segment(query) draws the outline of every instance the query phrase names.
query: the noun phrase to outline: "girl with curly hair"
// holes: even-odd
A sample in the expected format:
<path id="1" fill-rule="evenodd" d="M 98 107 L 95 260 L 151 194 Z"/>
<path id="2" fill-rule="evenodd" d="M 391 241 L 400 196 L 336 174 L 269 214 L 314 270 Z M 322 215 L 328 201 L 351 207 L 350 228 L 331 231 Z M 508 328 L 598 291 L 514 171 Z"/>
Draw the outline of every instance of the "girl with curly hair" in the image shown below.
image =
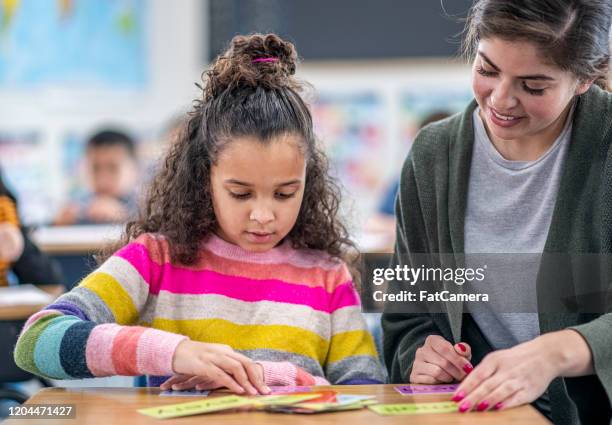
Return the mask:
<path id="1" fill-rule="evenodd" d="M 345 260 L 354 248 L 339 218 L 339 191 L 329 175 L 324 155 L 316 146 L 311 114 L 300 94 L 302 87 L 294 78 L 297 56 L 294 46 L 275 35 L 236 36 L 228 49 L 205 74 L 202 99 L 197 100 L 184 131 L 172 148 L 151 187 L 141 219 L 127 224 L 123 247 L 108 258 L 76 288 L 28 320 L 15 350 L 17 365 L 33 373 L 51 378 L 68 379 L 112 375 L 149 375 L 150 384 L 175 389 L 208 389 L 226 387 L 237 393 L 269 393 L 269 385 L 297 385 L 379 383 L 384 379 L 372 338 L 366 330 L 355 289 Z"/>

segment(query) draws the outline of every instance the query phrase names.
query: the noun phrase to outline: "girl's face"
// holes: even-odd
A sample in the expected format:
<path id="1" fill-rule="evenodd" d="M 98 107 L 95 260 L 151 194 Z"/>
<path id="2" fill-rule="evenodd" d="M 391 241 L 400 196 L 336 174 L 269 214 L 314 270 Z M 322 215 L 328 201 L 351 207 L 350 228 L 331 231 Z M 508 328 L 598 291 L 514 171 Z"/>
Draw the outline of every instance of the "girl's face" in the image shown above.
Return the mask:
<path id="1" fill-rule="evenodd" d="M 272 139 L 265 144 L 254 138 L 244 137 L 232 139 L 221 152 L 211 170 L 212 201 L 215 215 L 219 226 L 217 233 L 219 237 L 244 249 L 256 252 L 264 252 L 274 247 L 288 234 L 295 224 L 303 198 L 306 169 L 306 163 L 304 155 L 299 148 L 301 139 L 294 135 L 284 135 Z"/>
<path id="2" fill-rule="evenodd" d="M 572 73 L 562 70 L 547 62 L 535 45 L 528 42 L 518 42 L 508 41 L 498 38 L 480 40 L 477 56 L 473 65 L 472 85 L 474 94 L 481 110 L 481 116 L 494 143 L 506 141 L 552 143 L 562 130 L 570 102 L 575 95 L 582 94 L 590 87 L 590 83 L 580 83 Z"/>

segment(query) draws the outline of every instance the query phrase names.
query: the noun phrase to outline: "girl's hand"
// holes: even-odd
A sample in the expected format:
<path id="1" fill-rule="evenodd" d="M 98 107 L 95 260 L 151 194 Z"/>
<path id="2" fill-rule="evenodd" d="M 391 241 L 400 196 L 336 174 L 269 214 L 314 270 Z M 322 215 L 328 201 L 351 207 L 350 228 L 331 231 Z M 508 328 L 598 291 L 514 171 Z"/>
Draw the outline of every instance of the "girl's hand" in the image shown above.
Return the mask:
<path id="1" fill-rule="evenodd" d="M 176 391 L 195 389 L 200 391 L 205 390 L 211 390 L 219 387 L 213 382 L 209 381 L 206 377 L 189 375 L 178 374 L 171 377 L 160 385 L 160 389 L 165 390 L 178 390 Z M 262 382 L 264 379 L 263 368 L 260 364 L 256 363 L 259 378 Z M 268 391 L 263 393 L 264 394 L 270 393 L 268 388 Z"/>
<path id="2" fill-rule="evenodd" d="M 506 350 L 500 350 L 489 354 L 483 360 L 463 382 L 456 391 L 453 400 L 459 402 L 459 412 L 473 410 L 482 411 L 492 409 L 497 410 L 530 403 L 543 394 L 552 380 L 558 376 L 577 376 L 592 373 L 592 358 L 586 341 L 574 330 L 565 330 L 544 335 Z"/>
<path id="3" fill-rule="evenodd" d="M 429 335 L 425 341 L 425 344 L 416 351 L 415 357 L 409 382 L 417 384 L 436 384 L 449 383 L 455 381 L 462 381 L 473 368 L 470 362 L 471 358 L 471 349 L 469 345 L 465 343 L 459 343 L 453 346 L 452 344 L 440 336 L 436 335 Z"/>
<path id="4" fill-rule="evenodd" d="M 180 376 L 171 378 L 163 384 L 162 389 L 183 389 L 191 388 L 202 389 L 212 389 L 225 387 L 238 394 L 246 393 L 252 395 L 259 394 L 268 394 L 271 390 L 264 384 L 262 367 L 246 357 L 236 352 L 229 346 L 221 344 L 202 343 L 189 340 L 185 340 L 177 346 L 173 359 L 173 370 Z M 174 388 L 175 383 L 181 387 Z"/>

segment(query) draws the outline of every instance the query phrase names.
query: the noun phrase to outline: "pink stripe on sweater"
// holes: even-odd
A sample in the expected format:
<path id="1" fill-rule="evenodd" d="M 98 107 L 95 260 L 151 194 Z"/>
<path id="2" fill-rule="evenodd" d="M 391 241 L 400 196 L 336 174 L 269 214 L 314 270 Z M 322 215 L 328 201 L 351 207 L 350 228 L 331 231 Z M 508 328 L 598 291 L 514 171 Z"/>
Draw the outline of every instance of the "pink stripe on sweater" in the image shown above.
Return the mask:
<path id="1" fill-rule="evenodd" d="M 88 368 L 94 376 L 108 376 L 117 374 L 113 362 L 111 354 L 115 337 L 123 327 L 114 323 L 112 324 L 103 324 L 94 327 L 88 339 L 86 346 L 86 362 Z"/>
<path id="2" fill-rule="evenodd" d="M 330 313 L 340 308 L 348 306 L 359 305 L 359 299 L 350 281 L 336 287 L 332 294 L 328 294 L 323 287 L 310 287 L 298 284 L 291 284 L 276 280 L 256 280 L 234 276 L 227 276 L 210 271 L 198 271 L 176 268 L 169 264 L 160 266 L 152 262 L 137 261 L 130 255 L 130 251 L 124 251 L 119 254 L 133 265 L 145 281 L 150 283 L 149 293 L 156 295 L 162 290 L 177 294 L 216 294 L 247 302 L 254 302 L 263 300 L 310 306 L 316 310 Z"/>
<path id="3" fill-rule="evenodd" d="M 143 334 L 146 329 L 142 327 L 123 327 L 117 334 L 114 340 L 111 354 L 114 366 L 118 375 L 134 376 L 142 373 L 138 370 L 137 357 L 137 349 L 141 335 Z"/>
<path id="4" fill-rule="evenodd" d="M 332 259 L 330 255 L 322 251 L 307 249 L 297 251 L 291 247 L 291 243 L 287 241 L 269 251 L 261 253 L 253 253 L 223 240 L 215 235 L 211 235 L 203 245 L 205 249 L 214 254 L 228 259 L 255 264 L 267 265 L 276 264 L 288 264 L 300 268 L 310 268 L 314 267 L 329 270 L 336 270 L 341 269 L 344 263 L 338 259 Z M 151 258 L 159 264 L 170 262 L 170 256 L 169 243 L 165 237 L 155 234 L 142 234 L 130 245 L 137 244 L 143 245 L 151 254 Z"/>
<path id="5" fill-rule="evenodd" d="M 154 329 L 147 329 L 141 336 L 137 351 L 137 368 L 141 373 L 146 374 L 160 376 L 171 375 L 175 373 L 172 367 L 173 356 L 177 346 L 183 341 L 189 338 L 185 336 Z"/>

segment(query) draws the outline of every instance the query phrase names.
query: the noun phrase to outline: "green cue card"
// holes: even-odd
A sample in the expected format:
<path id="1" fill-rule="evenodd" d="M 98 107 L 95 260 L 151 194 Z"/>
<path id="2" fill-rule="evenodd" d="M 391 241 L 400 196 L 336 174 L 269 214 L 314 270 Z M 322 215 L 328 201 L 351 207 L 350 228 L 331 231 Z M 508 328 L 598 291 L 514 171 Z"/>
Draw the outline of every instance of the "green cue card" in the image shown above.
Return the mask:
<path id="1" fill-rule="evenodd" d="M 457 412 L 458 408 L 457 404 L 453 402 L 434 402 L 430 403 L 413 403 L 391 404 L 381 404 L 368 406 L 369 409 L 380 415 L 412 415 L 425 414 L 446 413 Z"/>

